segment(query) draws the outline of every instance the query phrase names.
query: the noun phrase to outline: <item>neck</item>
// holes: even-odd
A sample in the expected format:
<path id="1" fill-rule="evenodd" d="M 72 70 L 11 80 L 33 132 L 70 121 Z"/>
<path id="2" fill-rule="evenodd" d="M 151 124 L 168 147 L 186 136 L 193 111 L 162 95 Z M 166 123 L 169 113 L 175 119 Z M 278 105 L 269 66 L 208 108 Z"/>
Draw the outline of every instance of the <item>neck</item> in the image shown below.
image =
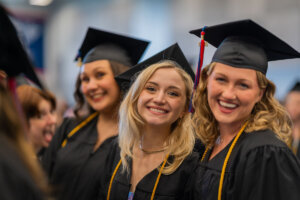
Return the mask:
<path id="1" fill-rule="evenodd" d="M 296 140 L 300 139 L 300 120 L 298 120 L 298 121 L 293 123 L 292 134 L 294 140 Z"/>
<path id="2" fill-rule="evenodd" d="M 230 143 L 230 142 L 237 134 L 241 128 L 243 124 L 244 123 L 237 123 L 235 124 L 219 124 L 219 133 L 222 140 L 226 144 Z"/>
<path id="3" fill-rule="evenodd" d="M 141 139 L 142 140 L 143 148 L 149 150 L 156 149 L 160 148 L 160 149 L 168 145 L 166 142 L 167 139 L 170 134 L 170 128 L 154 128 L 146 127 L 145 126 L 143 135 Z"/>

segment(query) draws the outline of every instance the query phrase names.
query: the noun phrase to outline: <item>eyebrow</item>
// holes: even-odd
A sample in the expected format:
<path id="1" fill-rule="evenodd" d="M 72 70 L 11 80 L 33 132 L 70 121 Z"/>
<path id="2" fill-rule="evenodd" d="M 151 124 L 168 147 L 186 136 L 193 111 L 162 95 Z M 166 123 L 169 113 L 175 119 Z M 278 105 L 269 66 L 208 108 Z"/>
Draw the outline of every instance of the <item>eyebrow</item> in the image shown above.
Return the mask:
<path id="1" fill-rule="evenodd" d="M 181 90 L 181 89 L 175 86 L 169 86 L 168 89 L 174 89 Z M 152 84 L 158 86 L 160 85 L 155 82 L 152 82 L 150 81 L 145 84 Z"/>
<path id="2" fill-rule="evenodd" d="M 240 78 L 242 79 L 237 79 L 237 81 L 242 81 L 253 82 L 251 80 Z M 217 72 L 214 74 L 223 76 L 228 77 L 228 76 L 222 73 Z"/>

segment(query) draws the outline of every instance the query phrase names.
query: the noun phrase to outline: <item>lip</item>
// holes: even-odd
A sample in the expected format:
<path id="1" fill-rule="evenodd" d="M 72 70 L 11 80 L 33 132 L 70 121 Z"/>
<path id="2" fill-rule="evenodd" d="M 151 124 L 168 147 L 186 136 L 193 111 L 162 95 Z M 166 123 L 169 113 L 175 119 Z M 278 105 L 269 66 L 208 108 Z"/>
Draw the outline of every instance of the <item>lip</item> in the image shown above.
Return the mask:
<path id="1" fill-rule="evenodd" d="M 94 102 L 98 102 L 102 100 L 104 98 L 105 94 L 104 93 L 100 94 L 99 95 L 97 94 L 89 95 L 89 98 Z M 94 97 L 97 96 L 99 97 Z"/>
<path id="2" fill-rule="evenodd" d="M 158 115 L 164 115 L 168 113 L 169 111 L 160 107 L 152 106 L 147 106 L 147 108 L 149 111 L 150 112 L 153 114 Z M 164 112 L 161 112 L 162 111 Z"/>
<path id="3" fill-rule="evenodd" d="M 52 131 L 44 131 L 43 134 L 44 138 L 48 144 L 49 143 L 50 143 L 54 135 L 54 132 Z"/>
<path id="4" fill-rule="evenodd" d="M 236 110 L 239 106 L 238 104 L 222 100 L 218 99 L 220 100 L 217 100 L 217 103 L 219 107 L 219 109 L 222 113 L 226 114 L 230 114 Z M 233 108 L 227 107 L 222 106 L 220 102 L 221 102 L 221 101 L 225 103 L 231 104 L 235 104 L 237 106 Z"/>

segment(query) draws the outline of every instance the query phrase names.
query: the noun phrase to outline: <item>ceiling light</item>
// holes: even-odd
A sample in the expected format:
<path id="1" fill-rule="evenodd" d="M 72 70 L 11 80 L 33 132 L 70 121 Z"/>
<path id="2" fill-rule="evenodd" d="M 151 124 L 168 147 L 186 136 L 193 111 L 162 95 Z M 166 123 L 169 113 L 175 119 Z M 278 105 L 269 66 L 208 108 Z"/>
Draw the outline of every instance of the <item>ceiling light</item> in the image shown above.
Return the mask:
<path id="1" fill-rule="evenodd" d="M 29 2 L 31 5 L 40 6 L 47 6 L 54 0 L 29 0 Z"/>

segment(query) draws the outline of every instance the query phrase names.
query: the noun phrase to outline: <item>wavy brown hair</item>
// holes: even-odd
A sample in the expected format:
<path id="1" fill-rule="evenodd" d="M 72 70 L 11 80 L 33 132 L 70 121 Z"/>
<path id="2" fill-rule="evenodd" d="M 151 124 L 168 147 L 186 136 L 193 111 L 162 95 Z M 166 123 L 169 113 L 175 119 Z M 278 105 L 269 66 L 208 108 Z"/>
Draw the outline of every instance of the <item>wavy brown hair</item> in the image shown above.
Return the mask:
<path id="1" fill-rule="evenodd" d="M 119 145 L 121 149 L 121 155 L 123 171 L 129 170 L 127 158 L 133 158 L 133 146 L 139 142 L 142 136 L 143 128 L 145 122 L 139 114 L 137 110 L 137 104 L 139 97 L 147 82 L 158 69 L 164 68 L 168 68 L 176 70 L 183 80 L 186 89 L 185 114 L 182 118 L 175 121 L 171 127 L 171 132 L 168 138 L 168 147 L 167 152 L 173 159 L 163 170 L 163 174 L 170 174 L 174 172 L 188 155 L 192 152 L 195 141 L 194 134 L 191 127 L 191 120 L 190 113 L 188 113 L 189 100 L 191 96 L 193 82 L 189 75 L 174 62 L 170 61 L 162 61 L 146 68 L 137 78 L 129 90 L 120 107 L 119 114 Z"/>
<path id="2" fill-rule="evenodd" d="M 92 107 L 88 105 L 81 90 L 81 84 L 80 73 L 77 77 L 76 82 L 74 96 L 76 103 L 74 110 L 74 113 L 77 119 L 80 120 L 85 116 L 83 116 L 80 115 L 80 111 L 86 106 L 88 110 L 88 115 L 96 111 L 92 108 Z M 109 60 L 110 66 L 114 75 L 115 76 L 116 76 L 124 72 L 130 68 L 130 67 L 125 65 L 118 62 Z M 120 99 L 122 98 L 123 94 L 121 91 L 121 95 Z"/>
<path id="3" fill-rule="evenodd" d="M 17 87 L 17 95 L 23 109 L 23 113 L 25 116 L 28 124 L 30 118 L 32 118 L 40 115 L 41 114 L 38 108 L 39 103 L 43 100 L 45 100 L 50 103 L 51 107 L 52 112 L 56 109 L 56 99 L 53 93 L 49 92 L 51 91 L 43 90 L 39 89 L 33 86 L 27 85 L 22 85 Z"/>
<path id="4" fill-rule="evenodd" d="M 260 101 L 256 103 L 253 109 L 249 118 L 249 122 L 244 132 L 249 132 L 269 129 L 273 131 L 279 139 L 289 145 L 291 141 L 291 127 L 292 123 L 286 111 L 282 105 L 275 99 L 274 94 L 276 89 L 275 85 L 271 81 L 267 79 L 265 75 L 258 71 L 256 71 L 258 85 L 260 89 L 264 90 L 264 93 Z M 195 112 L 192 118 L 192 125 L 196 133 L 199 138 L 206 146 L 210 148 L 214 145 L 215 141 L 218 136 L 218 124 L 209 106 L 207 96 L 207 79 L 211 74 L 214 68 L 215 63 L 211 63 L 202 70 L 199 84 L 197 89 L 194 95 L 193 102 L 193 107 L 195 108 Z"/>

